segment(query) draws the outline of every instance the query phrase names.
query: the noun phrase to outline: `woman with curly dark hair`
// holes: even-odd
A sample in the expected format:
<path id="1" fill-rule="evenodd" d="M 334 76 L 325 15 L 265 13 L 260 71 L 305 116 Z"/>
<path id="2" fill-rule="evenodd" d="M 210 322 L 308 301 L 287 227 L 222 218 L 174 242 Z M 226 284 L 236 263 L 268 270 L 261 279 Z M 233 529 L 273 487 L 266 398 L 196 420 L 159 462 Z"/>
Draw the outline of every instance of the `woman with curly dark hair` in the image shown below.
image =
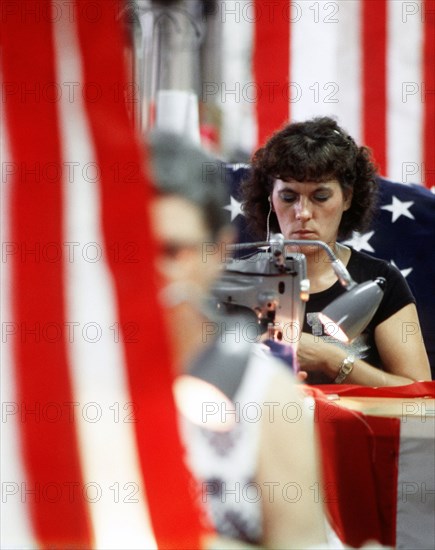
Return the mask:
<path id="1" fill-rule="evenodd" d="M 332 269 L 326 252 L 318 247 L 304 246 L 297 250 L 306 255 L 308 277 L 310 281 L 310 298 L 307 303 L 303 331 L 298 344 L 299 369 L 307 374 L 309 383 L 350 383 L 373 386 L 398 385 L 431 379 L 428 359 L 423 343 L 414 299 L 405 280 L 398 270 L 386 262 L 356 251 L 336 241 L 350 237 L 353 231 L 364 231 L 371 219 L 376 201 L 376 170 L 368 149 L 360 146 L 330 117 L 322 117 L 302 122 L 289 124 L 277 132 L 253 156 L 251 177 L 242 184 L 243 210 L 252 234 L 259 239 L 267 239 L 272 231 L 282 233 L 286 239 L 305 240 L 321 240 L 329 245 L 357 283 L 381 277 L 386 279 L 383 299 L 374 317 L 362 335 L 349 345 L 340 344 L 335 338 L 325 336 L 317 314 L 344 291 Z M 416 328 L 412 336 L 402 337 L 405 326 Z"/>

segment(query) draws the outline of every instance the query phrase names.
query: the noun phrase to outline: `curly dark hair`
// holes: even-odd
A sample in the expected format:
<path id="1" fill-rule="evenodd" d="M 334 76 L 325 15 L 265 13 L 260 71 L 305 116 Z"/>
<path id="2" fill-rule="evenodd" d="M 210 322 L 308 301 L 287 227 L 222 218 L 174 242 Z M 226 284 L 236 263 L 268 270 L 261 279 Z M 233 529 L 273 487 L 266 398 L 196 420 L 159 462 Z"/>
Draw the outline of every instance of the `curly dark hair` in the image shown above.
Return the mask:
<path id="1" fill-rule="evenodd" d="M 348 190 L 353 190 L 353 195 L 350 208 L 343 213 L 339 228 L 338 239 L 348 238 L 353 231 L 361 231 L 367 228 L 371 220 L 377 197 L 376 167 L 372 161 L 370 150 L 364 146 L 359 147 L 351 137 L 331 117 L 318 117 L 307 121 L 288 124 L 274 134 L 265 145 L 254 153 L 252 160 L 252 170 L 249 177 L 241 184 L 243 211 L 246 217 L 248 228 L 256 238 L 264 238 L 266 233 L 266 221 L 269 210 L 268 198 L 272 191 L 274 182 L 277 178 L 287 181 L 291 179 L 301 182 L 320 182 L 329 179 L 337 179 L 345 195 Z M 270 231 L 280 232 L 277 217 L 273 211 L 270 220 Z"/>

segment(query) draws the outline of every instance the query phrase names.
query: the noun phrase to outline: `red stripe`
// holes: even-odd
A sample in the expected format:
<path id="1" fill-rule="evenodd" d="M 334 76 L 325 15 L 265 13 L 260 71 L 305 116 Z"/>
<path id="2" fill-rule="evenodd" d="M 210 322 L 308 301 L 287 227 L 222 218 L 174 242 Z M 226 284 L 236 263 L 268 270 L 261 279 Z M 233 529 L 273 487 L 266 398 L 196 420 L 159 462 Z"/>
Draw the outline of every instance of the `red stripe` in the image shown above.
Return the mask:
<path id="1" fill-rule="evenodd" d="M 387 0 L 362 0 L 362 40 L 363 104 L 362 124 L 363 142 L 372 148 L 375 160 L 379 166 L 381 174 L 387 174 L 386 117 L 387 117 L 386 58 L 387 30 Z"/>
<path id="2" fill-rule="evenodd" d="M 270 2 L 270 0 L 255 0 L 255 28 L 253 62 L 253 70 L 258 92 L 258 98 L 256 103 L 258 131 L 257 144 L 262 146 L 269 136 L 283 125 L 290 117 L 289 83 L 290 79 L 289 71 L 290 55 L 290 33 L 291 5 L 283 2 Z"/>
<path id="3" fill-rule="evenodd" d="M 423 77 L 424 93 L 423 101 L 424 109 L 423 150 L 424 172 L 424 182 L 427 188 L 431 188 L 435 186 L 435 69 L 435 0 L 424 0 L 422 7 L 423 12 L 424 30 L 424 73 Z"/>
<path id="4" fill-rule="evenodd" d="M 143 174 L 144 156 L 137 143 L 123 102 L 114 95 L 114 88 L 122 91 L 125 81 L 122 56 L 124 45 L 115 15 L 118 2 L 110 0 L 101 0 L 93 3 L 98 6 L 101 17 L 96 25 L 83 16 L 86 0 L 78 0 L 78 17 L 80 43 L 83 52 L 84 82 L 99 82 L 102 98 L 86 105 L 98 160 L 102 175 L 101 189 L 104 244 L 110 249 L 111 243 L 117 243 L 119 250 L 131 250 L 132 242 L 138 262 L 117 261 L 108 253 L 109 263 L 116 289 L 119 319 L 122 326 L 133 323 L 138 327 L 137 342 L 129 343 L 126 337 L 125 350 L 131 395 L 138 411 L 135 427 L 140 459 L 154 533 L 160 548 L 200 548 L 200 529 L 199 512 L 194 501 L 190 477 L 182 459 L 182 448 L 177 429 L 175 405 L 172 394 L 172 378 L 166 333 L 162 330 L 163 319 L 158 302 L 153 268 L 155 251 L 155 245 L 151 232 L 147 206 L 151 199 L 150 183 Z"/>
<path id="5" fill-rule="evenodd" d="M 65 342 L 59 331 L 64 333 L 65 319 L 63 292 L 63 268 L 56 251 L 62 250 L 61 182 L 55 170 L 61 166 L 56 105 L 52 96 L 55 82 L 53 40 L 50 19 L 40 14 L 50 14 L 50 2 L 25 1 L 9 5 L 3 16 L 3 59 L 4 81 L 7 88 L 6 113 L 12 158 L 17 166 L 11 185 L 11 238 L 18 247 L 11 264 L 13 284 L 12 306 L 17 332 L 14 342 L 14 354 L 18 400 L 22 411 L 37 411 L 20 417 L 21 437 L 27 481 L 20 496 L 29 504 L 35 536 L 42 548 L 89 548 L 92 543 L 86 505 L 82 496 L 83 483 L 73 422 L 69 415 L 71 409 L 66 404 L 74 402 L 68 370 Z M 36 254 L 24 254 L 25 250 L 36 250 Z M 26 494 L 25 490 L 37 492 Z"/>

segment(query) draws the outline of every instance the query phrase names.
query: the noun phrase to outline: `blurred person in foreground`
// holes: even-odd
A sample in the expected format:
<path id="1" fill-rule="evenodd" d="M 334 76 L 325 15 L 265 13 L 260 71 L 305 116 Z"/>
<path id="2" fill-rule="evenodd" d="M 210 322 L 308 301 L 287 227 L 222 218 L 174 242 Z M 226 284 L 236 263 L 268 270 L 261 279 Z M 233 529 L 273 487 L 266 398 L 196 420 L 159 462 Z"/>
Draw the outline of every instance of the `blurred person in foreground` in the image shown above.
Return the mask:
<path id="1" fill-rule="evenodd" d="M 157 195 L 152 208 L 153 223 L 162 250 L 157 264 L 162 278 L 162 298 L 174 355 L 176 374 L 175 397 L 180 413 L 180 429 L 185 444 L 187 463 L 201 485 L 200 500 L 218 535 L 232 541 L 227 547 L 222 540 L 219 548 L 238 546 L 236 542 L 277 549 L 327 548 L 323 499 L 315 499 L 311 488 L 320 482 L 317 446 L 312 412 L 288 368 L 275 358 L 262 356 L 254 352 L 255 345 L 238 342 L 234 347 L 234 334 L 225 334 L 225 327 L 211 337 L 209 327 L 215 321 L 207 308 L 210 287 L 220 273 L 225 245 L 233 240 L 233 229 L 226 224 L 225 207 L 224 173 L 222 165 L 194 146 L 174 135 L 155 132 L 148 137 Z M 229 401 L 209 392 L 211 385 L 196 387 L 189 373 L 199 372 L 205 364 L 215 378 L 230 378 L 235 371 L 241 374 Z M 199 399 L 201 405 L 196 418 L 185 409 Z M 213 243 L 215 253 L 205 253 Z"/>
<path id="2" fill-rule="evenodd" d="M 347 268 L 352 278 L 358 283 L 383 277 L 386 281 L 382 302 L 365 331 L 349 345 L 343 345 L 335 338 L 324 335 L 318 315 L 328 304 L 346 291 L 338 281 L 326 252 L 318 247 L 303 246 L 298 248 L 307 258 L 307 274 L 310 281 L 310 296 L 306 306 L 303 333 L 299 342 L 297 355 L 300 369 L 308 373 L 307 382 L 312 384 L 345 383 L 372 386 L 406 385 L 418 380 L 431 380 L 428 358 L 423 342 L 414 298 L 404 278 L 398 269 L 384 261 L 355 250 L 338 242 L 350 237 L 353 231 L 367 230 L 376 202 L 376 170 L 367 147 L 361 147 L 330 117 L 322 117 L 302 122 L 290 123 L 278 131 L 253 155 L 251 176 L 242 184 L 243 211 L 255 239 L 265 239 L 269 232 L 281 232 L 287 240 L 319 240 L 327 243 Z M 412 336 L 404 340 L 402 336 L 405 324 L 415 327 Z"/>

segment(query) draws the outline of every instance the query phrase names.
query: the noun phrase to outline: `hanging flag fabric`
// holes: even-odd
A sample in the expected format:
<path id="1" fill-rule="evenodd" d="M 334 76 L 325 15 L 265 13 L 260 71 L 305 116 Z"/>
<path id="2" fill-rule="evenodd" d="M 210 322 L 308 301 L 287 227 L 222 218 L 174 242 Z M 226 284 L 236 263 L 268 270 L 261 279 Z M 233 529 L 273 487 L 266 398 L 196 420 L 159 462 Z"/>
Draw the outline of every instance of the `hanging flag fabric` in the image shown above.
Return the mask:
<path id="1" fill-rule="evenodd" d="M 124 104 L 126 35 L 121 23 L 122 3 L 114 0 L 36 1 L 6 2 L 3 7 L 2 100 L 2 290 L 3 346 L 2 385 L 2 544 L 9 548 L 200 548 L 201 517 L 195 501 L 195 486 L 184 463 L 173 396 L 170 353 L 158 297 L 154 263 L 157 246 L 153 239 L 148 212 L 152 191 L 141 147 L 136 138 Z"/>
<path id="2" fill-rule="evenodd" d="M 203 89 L 203 102 L 216 101 L 218 95 L 223 115 L 222 140 L 228 150 L 250 154 L 287 120 L 296 121 L 324 115 L 337 117 L 340 124 L 359 142 L 371 146 L 382 175 L 396 182 L 422 184 L 431 189 L 435 184 L 435 168 L 433 152 L 435 144 L 435 78 L 433 68 L 435 64 L 435 0 L 424 0 L 420 2 L 388 0 L 284 1 L 257 0 L 247 3 L 227 0 L 220 3 L 217 16 L 223 24 L 223 41 L 222 81 L 217 87 L 205 82 Z"/>

